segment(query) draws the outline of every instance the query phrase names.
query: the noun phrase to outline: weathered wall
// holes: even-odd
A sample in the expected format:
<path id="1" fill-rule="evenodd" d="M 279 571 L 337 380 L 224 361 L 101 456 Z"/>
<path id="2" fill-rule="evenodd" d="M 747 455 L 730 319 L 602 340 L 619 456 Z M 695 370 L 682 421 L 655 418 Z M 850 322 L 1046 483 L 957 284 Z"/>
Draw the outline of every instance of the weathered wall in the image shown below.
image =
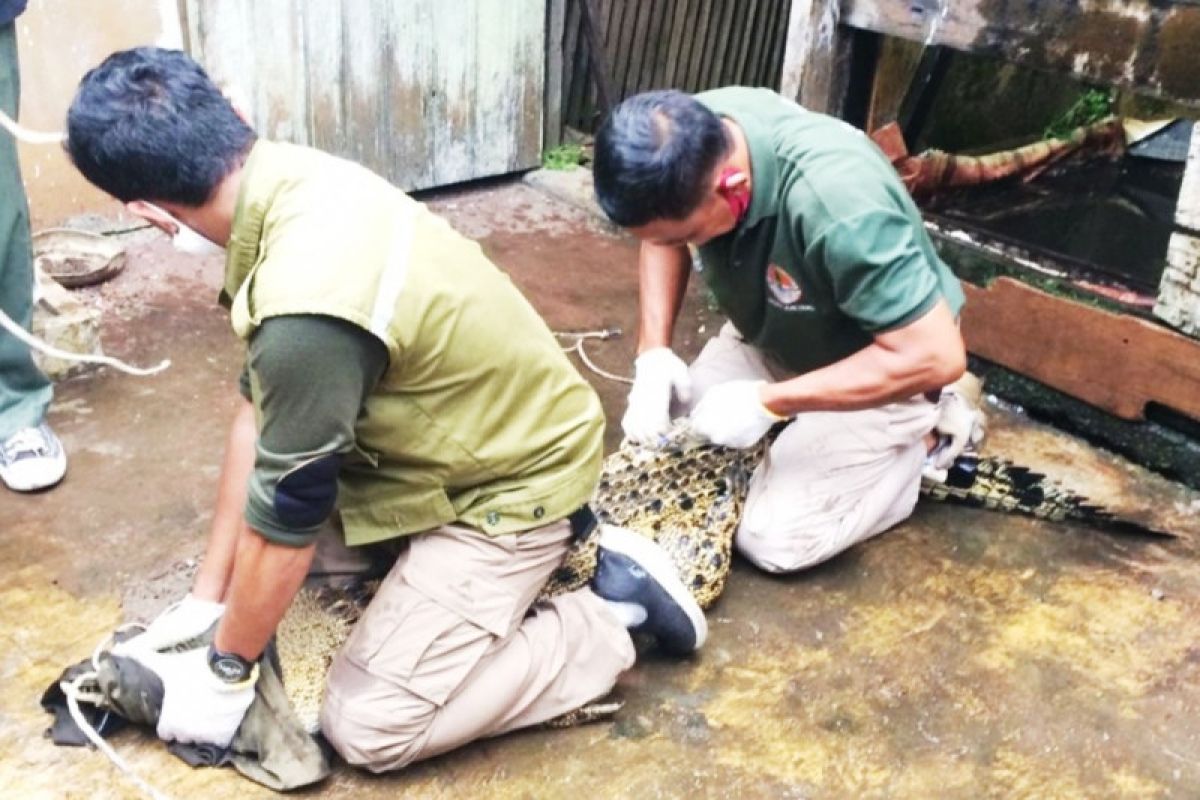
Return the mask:
<path id="1" fill-rule="evenodd" d="M 1018 3 L 996 0 L 842 0 L 841 22 L 848 25 L 913 40 L 989 55 L 1043 69 L 1071 72 L 1088 81 L 1125 87 L 1200 107 L 1200 6 L 1193 0 L 1033 0 Z"/>
<path id="2" fill-rule="evenodd" d="M 83 3 L 78 0 L 31 0 L 27 12 L 17 20 L 22 88 L 20 120 L 28 127 L 41 130 L 62 130 L 67 109 L 81 76 L 113 51 L 139 45 L 181 46 L 180 24 L 175 0 L 107 0 Z M 119 205 L 87 184 L 69 162 L 59 145 L 23 145 L 19 147 L 34 229 L 51 226 L 72 215 L 84 212 L 119 213 Z"/>
<path id="3" fill-rule="evenodd" d="M 1167 262 L 1155 311 L 1156 315 L 1194 337 L 1200 338 L 1200 123 L 1194 126 L 1190 152 L 1176 211 L 1176 221 L 1181 229 L 1172 236 L 1168 249 Z"/>
<path id="4" fill-rule="evenodd" d="M 256 127 L 266 137 L 316 146 L 363 163 L 404 188 L 419 189 L 516 171 L 538 165 L 541 152 L 546 0 L 405 0 L 363 0 L 335 4 L 324 0 L 186 0 L 189 48 L 217 81 L 236 86 L 245 99 Z"/>

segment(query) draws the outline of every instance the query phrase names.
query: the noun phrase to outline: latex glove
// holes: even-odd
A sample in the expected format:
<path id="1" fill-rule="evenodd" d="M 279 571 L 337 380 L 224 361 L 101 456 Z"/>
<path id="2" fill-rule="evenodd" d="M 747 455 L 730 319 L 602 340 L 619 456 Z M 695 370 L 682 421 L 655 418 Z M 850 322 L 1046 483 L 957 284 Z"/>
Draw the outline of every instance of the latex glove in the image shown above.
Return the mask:
<path id="1" fill-rule="evenodd" d="M 714 386 L 703 396 L 690 416 L 691 429 L 694 433 L 715 444 L 737 448 L 747 448 L 759 441 L 773 425 L 785 419 L 766 408 L 761 399 L 761 391 L 766 381 L 736 380 Z"/>
<path id="2" fill-rule="evenodd" d="M 224 682 L 213 673 L 208 664 L 208 646 L 201 646 L 182 652 L 158 652 L 134 647 L 124 654 L 154 672 L 162 682 L 164 694 L 156 731 L 161 740 L 185 743 L 203 743 L 226 747 L 231 743 L 255 695 L 254 687 L 259 674 L 257 665 L 246 680 L 233 684 Z"/>
<path id="3" fill-rule="evenodd" d="M 940 472 L 948 469 L 967 448 L 979 445 L 983 440 L 986 430 L 986 421 L 983 413 L 965 393 L 952 386 L 943 390 L 938 403 L 939 417 L 934 429 L 939 441 L 929 454 L 926 465 L 928 470 Z"/>
<path id="4" fill-rule="evenodd" d="M 648 349 L 635 360 L 635 380 L 628 397 L 627 409 L 622 419 L 622 429 L 629 440 L 642 445 L 655 445 L 671 428 L 670 408 L 673 395 L 684 403 L 690 402 L 692 389 L 691 380 L 686 363 L 667 347 Z"/>
<path id="5" fill-rule="evenodd" d="M 132 647 L 153 651 L 165 650 L 201 636 L 219 620 L 225 609 L 224 604 L 199 599 L 189 593 L 179 602 L 169 607 L 151 622 L 145 631 L 117 645 L 113 650 L 119 656 Z"/>

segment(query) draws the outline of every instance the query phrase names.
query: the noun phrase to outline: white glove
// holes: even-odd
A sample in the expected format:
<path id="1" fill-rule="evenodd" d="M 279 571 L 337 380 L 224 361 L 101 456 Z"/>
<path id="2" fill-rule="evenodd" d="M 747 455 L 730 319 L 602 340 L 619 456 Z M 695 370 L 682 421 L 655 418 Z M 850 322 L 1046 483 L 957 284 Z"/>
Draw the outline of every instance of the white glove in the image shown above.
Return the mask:
<path id="1" fill-rule="evenodd" d="M 224 614 L 225 606 L 220 603 L 198 599 L 189 593 L 179 602 L 169 607 L 151 622 L 145 631 L 116 646 L 113 651 L 121 655 L 121 650 L 135 647 L 150 651 L 165 650 L 202 635 Z"/>
<path id="2" fill-rule="evenodd" d="M 628 397 L 627 409 L 622 419 L 622 428 L 627 438 L 635 443 L 654 446 L 671 428 L 670 408 L 673 395 L 684 403 L 690 402 L 692 387 L 687 365 L 669 348 L 661 347 L 647 350 L 635 359 L 635 380 Z"/>
<path id="3" fill-rule="evenodd" d="M 697 435 L 719 445 L 738 448 L 747 448 L 759 441 L 774 424 L 785 419 L 766 408 L 761 399 L 761 391 L 766 381 L 736 380 L 714 386 L 703 396 L 690 416 L 691 429 Z"/>
<path id="4" fill-rule="evenodd" d="M 207 645 L 176 653 L 162 653 L 140 648 L 126 649 L 125 655 L 137 661 L 158 675 L 163 684 L 164 695 L 156 730 L 160 740 L 187 743 L 203 743 L 226 747 L 231 743 L 255 695 L 254 687 L 258 677 L 257 664 L 248 679 L 233 684 L 224 682 L 213 673 L 208 664 Z"/>
<path id="5" fill-rule="evenodd" d="M 939 417 L 934 429 L 939 441 L 927 456 L 926 470 L 946 471 L 968 447 L 975 447 L 981 443 L 985 434 L 985 418 L 982 411 L 962 392 L 952 385 L 942 391 L 938 404 Z"/>

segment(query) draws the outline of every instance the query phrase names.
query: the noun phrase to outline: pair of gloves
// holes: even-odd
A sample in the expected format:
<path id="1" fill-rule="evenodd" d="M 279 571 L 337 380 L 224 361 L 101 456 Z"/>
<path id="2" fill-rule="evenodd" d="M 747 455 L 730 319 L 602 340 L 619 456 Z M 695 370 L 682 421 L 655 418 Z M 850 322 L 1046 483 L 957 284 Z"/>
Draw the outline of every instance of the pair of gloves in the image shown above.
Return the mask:
<path id="1" fill-rule="evenodd" d="M 163 684 L 163 700 L 156 728 L 157 736 L 165 741 L 229 746 L 254 698 L 257 667 L 249 679 L 233 684 L 220 680 L 209 667 L 207 633 L 218 621 L 226 609 L 223 604 L 198 599 L 189 593 L 183 600 L 167 609 L 141 633 L 115 645 L 111 654 L 132 659 L 156 674 Z"/>
<path id="2" fill-rule="evenodd" d="M 671 428 L 670 408 L 673 397 L 686 404 L 691 401 L 692 385 L 687 365 L 668 347 L 645 350 L 635 361 L 635 380 L 629 395 L 627 409 L 622 421 L 622 429 L 629 440 L 642 445 L 655 446 Z M 774 424 L 784 419 L 768 410 L 762 402 L 761 393 L 766 381 L 736 380 L 716 385 L 706 392 L 689 417 L 689 425 L 694 434 L 715 444 L 737 448 L 747 448 L 758 442 Z"/>
<path id="3" fill-rule="evenodd" d="M 635 361 L 635 378 L 622 424 L 626 437 L 636 443 L 649 446 L 658 444 L 671 427 L 670 408 L 673 397 L 686 404 L 691 400 L 692 384 L 687 365 L 667 347 L 646 350 Z M 750 447 L 759 441 L 773 425 L 785 419 L 770 411 L 762 402 L 762 390 L 766 383 L 759 380 L 734 380 L 714 386 L 705 393 L 688 418 L 693 433 L 715 444 L 737 448 Z M 930 477 L 944 481 L 946 471 L 966 448 L 980 444 L 985 431 L 983 414 L 979 409 L 982 385 L 968 372 L 956 383 L 943 389 L 938 404 L 938 420 L 933 431 L 937 441 L 927 460 L 925 474 Z"/>

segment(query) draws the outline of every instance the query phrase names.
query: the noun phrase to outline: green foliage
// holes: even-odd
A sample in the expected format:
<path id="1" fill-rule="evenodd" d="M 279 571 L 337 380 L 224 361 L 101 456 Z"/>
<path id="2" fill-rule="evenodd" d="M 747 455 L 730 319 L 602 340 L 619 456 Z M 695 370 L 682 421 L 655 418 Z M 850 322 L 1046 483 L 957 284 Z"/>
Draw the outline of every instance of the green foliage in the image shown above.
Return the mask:
<path id="1" fill-rule="evenodd" d="M 1070 107 L 1051 122 L 1044 131 L 1043 137 L 1047 139 L 1056 138 L 1065 140 L 1076 128 L 1094 123 L 1112 114 L 1114 99 L 1111 89 L 1092 88 L 1085 91 Z"/>
<path id="2" fill-rule="evenodd" d="M 565 143 L 542 153 L 543 168 L 554 170 L 566 170 L 574 168 L 583 162 L 584 150 L 581 145 Z"/>

